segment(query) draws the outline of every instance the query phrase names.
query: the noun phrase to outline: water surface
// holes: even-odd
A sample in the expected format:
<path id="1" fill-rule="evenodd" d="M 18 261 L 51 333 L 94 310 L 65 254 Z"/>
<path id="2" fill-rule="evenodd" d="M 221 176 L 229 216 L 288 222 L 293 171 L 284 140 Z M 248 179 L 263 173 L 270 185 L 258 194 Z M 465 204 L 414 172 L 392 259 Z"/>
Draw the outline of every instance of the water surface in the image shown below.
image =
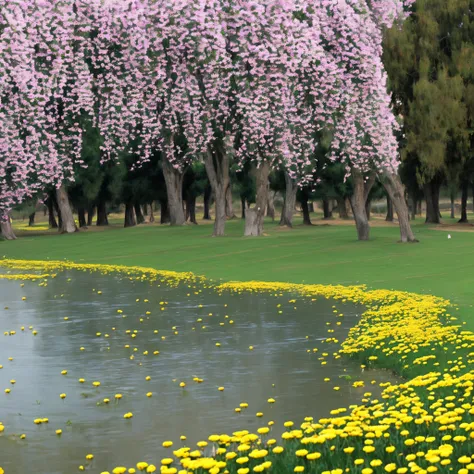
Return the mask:
<path id="1" fill-rule="evenodd" d="M 271 436 L 279 437 L 284 421 L 293 420 L 298 425 L 305 416 L 324 417 L 333 409 L 357 403 L 366 391 L 380 390 L 370 382 L 391 380 L 385 372 L 362 372 L 358 365 L 344 358 L 333 359 L 339 345 L 325 342 L 327 336 L 343 340 L 351 326 L 356 324 L 363 308 L 323 299 L 311 301 L 289 295 L 219 294 L 209 289 L 182 285 L 176 288 L 136 281 L 118 276 L 70 271 L 48 279 L 46 287 L 32 281 L 25 282 L 0 280 L 0 333 L 16 331 L 14 335 L 0 336 L 0 418 L 6 428 L 0 439 L 0 464 L 7 474 L 63 474 L 77 472 L 79 465 L 84 465 L 89 472 L 99 473 L 118 465 L 133 466 L 139 461 L 158 462 L 166 452 L 161 445 L 164 440 L 173 440 L 176 447 L 181 446 L 180 435 L 186 435 L 188 447 L 214 433 L 230 433 L 239 429 L 255 430 L 271 421 L 276 422 Z M 34 418 L 49 418 L 48 424 L 34 425 Z M 353 388 L 354 380 L 365 380 L 365 387 Z M 233 410 L 242 403 L 249 403 L 240 414 Z M 117 392 L 124 396 L 117 404 L 113 399 Z M 86 462 L 85 455 L 94 454 L 94 462 Z M 125 420 L 123 414 L 133 412 L 133 418 Z M 100 381 L 100 388 L 93 387 L 92 381 Z M 270 398 L 277 400 L 272 406 L 266 401 Z M 63 435 L 56 436 L 56 429 L 62 429 Z M 104 398 L 110 398 L 108 406 L 102 402 Z M 197 376 L 203 383 L 192 381 Z"/>

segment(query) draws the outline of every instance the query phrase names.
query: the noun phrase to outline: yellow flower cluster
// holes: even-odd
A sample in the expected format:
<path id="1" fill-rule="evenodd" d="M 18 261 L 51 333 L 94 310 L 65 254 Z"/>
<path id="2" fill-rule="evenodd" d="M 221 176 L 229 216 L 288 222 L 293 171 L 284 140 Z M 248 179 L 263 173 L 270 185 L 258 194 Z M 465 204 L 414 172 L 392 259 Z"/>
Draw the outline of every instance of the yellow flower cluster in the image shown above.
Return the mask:
<path id="1" fill-rule="evenodd" d="M 51 273 L 68 270 L 87 271 L 96 271 L 104 274 L 115 273 L 121 273 L 131 279 L 146 281 L 161 281 L 169 285 L 175 285 L 182 282 L 186 282 L 202 280 L 202 278 L 197 276 L 190 272 L 179 272 L 159 270 L 152 268 L 133 266 L 96 264 L 80 264 L 67 261 L 53 261 L 1 259 L 0 266 L 4 268 L 11 268 L 19 270 L 31 270 L 44 271 Z"/>

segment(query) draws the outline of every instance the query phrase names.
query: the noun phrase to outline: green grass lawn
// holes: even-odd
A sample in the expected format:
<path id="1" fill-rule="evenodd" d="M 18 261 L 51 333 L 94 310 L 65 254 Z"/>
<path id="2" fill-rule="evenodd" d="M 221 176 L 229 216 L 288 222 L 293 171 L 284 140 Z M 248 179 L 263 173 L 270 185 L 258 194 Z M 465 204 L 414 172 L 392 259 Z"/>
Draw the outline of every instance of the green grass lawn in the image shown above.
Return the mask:
<path id="1" fill-rule="evenodd" d="M 447 238 L 448 231 L 435 230 L 418 221 L 413 225 L 420 244 L 399 244 L 398 226 L 373 227 L 370 242 L 358 242 L 353 225 L 324 225 L 320 219 L 317 226 L 309 227 L 298 225 L 291 229 L 279 229 L 275 223 L 267 222 L 265 229 L 267 236 L 256 238 L 243 238 L 243 221 L 235 220 L 227 222 L 227 237 L 211 238 L 212 226 L 208 224 L 175 228 L 167 226 L 145 225 L 124 229 L 117 224 L 102 232 L 84 231 L 71 235 L 23 233 L 17 241 L 0 243 L 0 254 L 10 258 L 27 259 L 68 259 L 76 262 L 136 265 L 176 271 L 191 271 L 213 279 L 282 281 L 331 284 L 365 284 L 370 288 L 383 288 L 435 294 L 449 299 L 461 307 L 460 315 L 474 331 L 474 233 L 450 231 L 452 238 Z M 445 223 L 455 222 L 445 219 Z"/>

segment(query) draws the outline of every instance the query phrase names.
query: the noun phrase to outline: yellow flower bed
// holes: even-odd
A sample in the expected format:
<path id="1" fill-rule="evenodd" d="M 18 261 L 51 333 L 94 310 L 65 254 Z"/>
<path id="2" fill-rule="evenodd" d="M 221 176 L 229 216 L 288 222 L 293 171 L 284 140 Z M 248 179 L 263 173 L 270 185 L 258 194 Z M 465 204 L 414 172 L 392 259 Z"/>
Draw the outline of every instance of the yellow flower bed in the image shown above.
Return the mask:
<path id="1" fill-rule="evenodd" d="M 473 398 L 474 376 L 474 334 L 463 329 L 449 312 L 456 309 L 449 301 L 434 296 L 387 290 L 368 291 L 364 286 L 301 285 L 285 283 L 252 281 L 226 283 L 215 286 L 216 291 L 283 293 L 288 292 L 310 298 L 324 297 L 364 305 L 365 309 L 358 324 L 351 329 L 337 356 L 357 358 L 363 366 L 385 368 L 404 376 L 403 381 L 396 385 L 386 384 L 379 401 L 367 392 L 361 404 L 335 410 L 327 417 L 316 421 L 309 417 L 297 428 L 292 422 L 285 423 L 286 431 L 279 440 L 272 438 L 271 426 L 262 426 L 253 433 L 241 431 L 230 434 L 213 434 L 204 442 L 198 443 L 199 449 L 183 448 L 173 450 L 171 441 L 165 444 L 173 453 L 161 460 L 160 473 L 165 474 L 211 473 L 247 474 L 257 472 L 285 473 L 296 472 L 327 474 L 358 473 L 362 474 L 391 473 L 447 473 L 468 474 L 474 471 L 474 407 Z M 146 268 L 103 265 L 85 265 L 66 262 L 41 262 L 2 260 L 0 266 L 18 269 L 32 269 L 48 273 L 70 269 L 108 273 L 117 271 L 141 280 L 160 280 L 175 284 L 199 279 L 191 273 L 164 272 Z M 155 472 L 156 466 L 142 461 L 130 468 L 116 467 L 110 472 Z"/>

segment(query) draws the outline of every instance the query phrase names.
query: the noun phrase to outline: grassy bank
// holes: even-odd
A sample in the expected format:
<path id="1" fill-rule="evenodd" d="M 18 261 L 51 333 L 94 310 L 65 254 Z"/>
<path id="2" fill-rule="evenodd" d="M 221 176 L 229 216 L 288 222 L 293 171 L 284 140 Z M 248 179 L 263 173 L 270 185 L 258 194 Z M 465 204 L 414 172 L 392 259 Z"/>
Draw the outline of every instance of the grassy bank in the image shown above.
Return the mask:
<path id="1" fill-rule="evenodd" d="M 266 223 L 267 236 L 259 238 L 243 238 L 243 221 L 235 220 L 227 223 L 227 237 L 211 238 L 212 228 L 209 224 L 176 228 L 156 225 L 144 225 L 124 230 L 118 223 L 103 231 L 93 229 L 72 235 L 59 235 L 42 231 L 23 231 L 21 237 L 15 242 L 0 242 L 0 255 L 21 259 L 68 259 L 80 263 L 105 263 L 125 265 L 136 265 L 176 271 L 191 271 L 214 279 L 233 280 L 258 280 L 350 285 L 365 284 L 370 288 L 392 289 L 439 295 L 460 305 L 460 315 L 467 321 L 469 329 L 474 329 L 474 318 L 470 318 L 474 289 L 474 274 L 470 271 L 474 263 L 474 235 L 470 232 L 456 232 L 447 227 L 442 231 L 425 226 L 421 221 L 415 223 L 415 231 L 421 243 L 414 245 L 397 244 L 398 226 L 375 221 L 370 242 L 357 242 L 353 225 L 324 224 L 321 220 L 316 221 L 319 225 L 311 227 L 298 225 L 291 229 L 281 229 L 271 222 Z M 452 239 L 446 238 L 449 231 Z M 45 226 L 39 223 L 39 230 Z"/>

